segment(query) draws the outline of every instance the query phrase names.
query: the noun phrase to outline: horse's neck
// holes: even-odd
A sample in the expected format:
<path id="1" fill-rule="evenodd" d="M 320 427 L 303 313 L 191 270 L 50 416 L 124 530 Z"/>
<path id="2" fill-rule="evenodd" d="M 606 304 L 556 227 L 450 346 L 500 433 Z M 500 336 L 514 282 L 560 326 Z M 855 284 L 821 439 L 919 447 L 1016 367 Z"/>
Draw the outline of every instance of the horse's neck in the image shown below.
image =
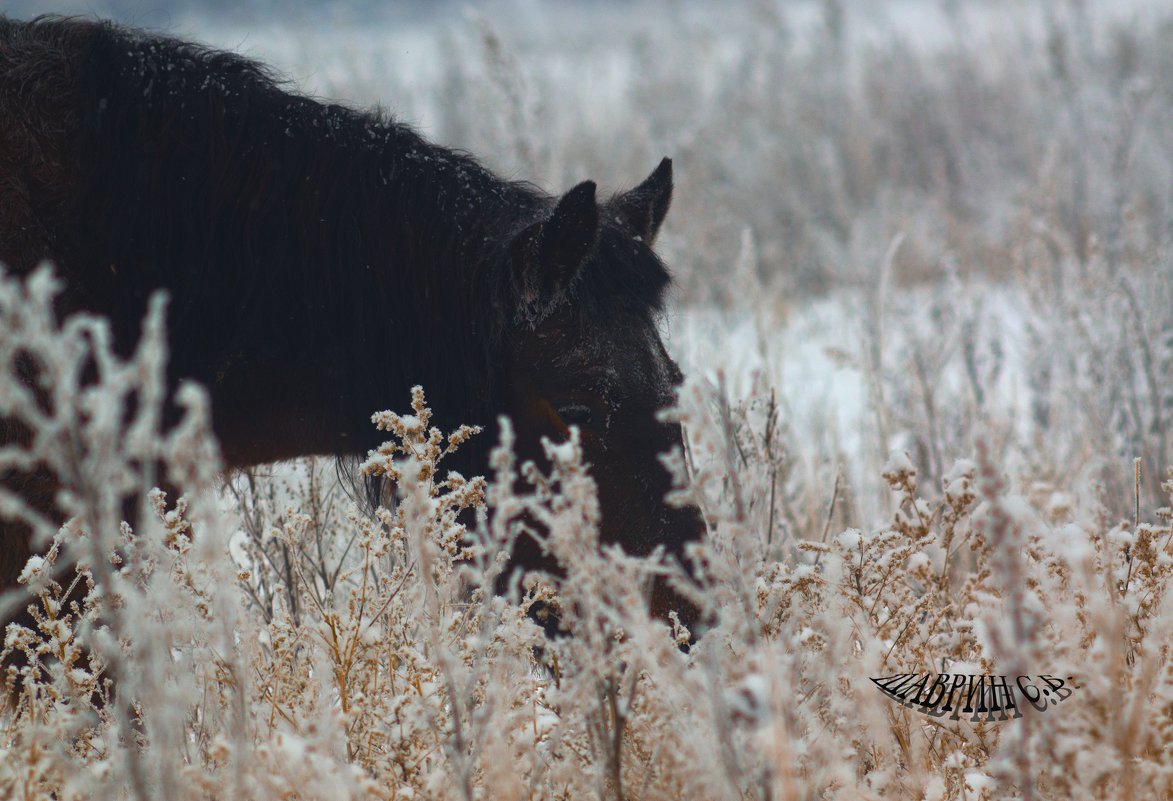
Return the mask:
<path id="1" fill-rule="evenodd" d="M 411 385 L 423 384 L 433 402 L 457 413 L 485 390 L 484 338 L 491 336 L 493 305 L 488 288 L 495 252 L 532 200 L 522 189 L 505 184 L 466 158 L 424 143 L 408 131 L 409 139 L 368 171 L 381 185 L 353 188 L 367 203 L 362 249 L 350 251 L 343 260 L 311 265 L 311 273 L 320 271 L 322 287 L 315 293 L 313 277 L 292 295 L 257 298 L 255 309 L 244 312 L 272 322 L 255 330 L 263 331 L 263 345 L 250 337 L 252 352 L 228 353 L 212 384 L 217 429 L 230 465 L 248 465 L 308 454 L 361 453 L 378 443 L 369 415 L 380 409 L 407 407 Z"/>

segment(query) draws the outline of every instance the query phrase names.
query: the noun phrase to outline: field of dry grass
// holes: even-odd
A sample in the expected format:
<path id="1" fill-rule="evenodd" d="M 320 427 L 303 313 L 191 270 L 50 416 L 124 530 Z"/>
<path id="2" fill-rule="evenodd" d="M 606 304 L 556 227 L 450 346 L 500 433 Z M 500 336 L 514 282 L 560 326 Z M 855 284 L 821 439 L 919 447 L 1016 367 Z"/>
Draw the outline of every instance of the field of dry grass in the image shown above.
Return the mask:
<path id="1" fill-rule="evenodd" d="M 688 375 L 675 410 L 689 433 L 689 452 L 672 457 L 681 499 L 701 504 L 710 535 L 694 549 L 695 577 L 675 576 L 707 618 L 686 654 L 686 632 L 646 614 L 638 593 L 665 565 L 597 547 L 597 505 L 575 444 L 552 448 L 553 472 L 522 483 L 506 437 L 485 480 L 447 477 L 443 456 L 467 434 L 431 431 L 423 393 L 391 399 L 379 422 L 392 444 L 363 468 L 398 480 L 398 506 L 365 515 L 335 483 L 332 464 L 309 461 L 226 481 L 219 474 L 202 393 L 188 391 L 183 425 L 160 434 L 161 317 L 147 321 L 141 348 L 126 365 L 108 353 L 98 320 L 53 321 L 50 279 L 0 280 L 0 366 L 18 352 L 40 354 L 58 394 L 48 415 L 6 367 L 0 376 L 0 411 L 42 432 L 29 451 L 0 449 L 0 471 L 38 459 L 69 478 L 71 522 L 37 521 L 47 554 L 25 570 L 39 625 L 7 632 L 2 648 L 29 658 L 18 705 L 0 713 L 0 797 L 18 799 L 928 799 L 1173 799 L 1173 267 L 1173 14 L 1159 4 L 1006 4 L 1018 17 L 960 2 L 873 7 L 833 0 L 794 7 L 756 2 L 719 19 L 686 2 L 592 16 L 592 44 L 567 48 L 554 15 L 522 24 L 488 13 L 419 33 L 311 34 L 287 26 L 253 34 L 246 46 L 322 94 L 388 102 L 438 139 L 482 154 L 496 167 L 557 189 L 589 176 L 617 189 L 669 153 L 680 171 L 662 247 L 679 280 L 667 341 Z M 895 704 L 871 680 L 901 674 L 962 674 L 1063 679 L 1070 696 L 1017 694 L 1019 717 L 931 715 L 933 705 Z M 493 593 L 512 541 L 538 519 L 567 576 L 517 575 L 506 594 Z M 156 485 L 155 463 L 180 479 L 184 501 L 155 494 L 142 519 L 121 523 L 121 493 Z M 558 602 L 572 635 L 548 642 L 527 611 L 536 603 Z M 83 562 L 80 592 L 61 585 L 66 560 Z M 404 48 L 434 56 L 426 69 L 403 72 Z M 133 391 L 146 398 L 130 421 L 113 414 Z M 240 44 L 241 32 L 205 25 L 218 44 Z M 88 355 L 102 365 L 97 383 L 81 381 Z M 0 512 L 32 515 L 0 490 Z M 494 508 L 469 528 L 459 511 Z"/>

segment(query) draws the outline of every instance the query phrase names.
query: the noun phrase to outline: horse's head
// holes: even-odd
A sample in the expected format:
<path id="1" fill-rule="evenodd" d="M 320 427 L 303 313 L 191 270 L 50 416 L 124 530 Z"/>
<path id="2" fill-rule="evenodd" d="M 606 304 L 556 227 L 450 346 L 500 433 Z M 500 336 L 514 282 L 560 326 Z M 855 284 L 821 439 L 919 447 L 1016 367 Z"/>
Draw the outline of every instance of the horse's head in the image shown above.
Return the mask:
<path id="1" fill-rule="evenodd" d="M 670 556 L 683 559 L 684 545 L 701 537 L 704 526 L 695 508 L 672 508 L 664 502 L 672 481 L 659 456 L 683 445 L 681 425 L 657 420 L 657 412 L 670 404 L 682 374 L 665 349 L 656 323 L 670 276 L 650 247 L 668 209 L 672 191 L 671 163 L 667 158 L 640 186 L 599 205 L 593 182 L 579 184 L 512 240 L 508 258 L 514 317 L 507 339 L 504 403 L 517 431 L 519 456 L 544 462 L 540 439 L 565 440 L 572 425 L 579 429 L 586 459 L 598 488 L 604 541 L 621 544 L 628 553 L 643 555 L 662 545 Z M 660 581 L 652 590 L 652 609 L 662 616 L 674 608 L 687 620 L 692 612 Z M 547 565 L 532 543 L 519 543 L 515 560 L 527 566 Z"/>

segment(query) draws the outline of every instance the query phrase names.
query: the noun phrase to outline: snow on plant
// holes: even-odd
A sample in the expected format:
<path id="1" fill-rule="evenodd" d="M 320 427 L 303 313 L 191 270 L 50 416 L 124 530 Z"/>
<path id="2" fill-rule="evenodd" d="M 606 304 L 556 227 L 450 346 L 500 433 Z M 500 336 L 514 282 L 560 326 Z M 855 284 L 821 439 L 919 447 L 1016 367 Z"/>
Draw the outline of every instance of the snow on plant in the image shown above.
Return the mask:
<path id="1" fill-rule="evenodd" d="M 63 488 L 54 498 L 66 525 L 4 484 L 0 486 L 0 502 L 6 517 L 23 521 L 43 555 L 31 558 L 20 578 L 32 594 L 5 593 L 4 609 L 30 603 L 34 627 L 9 626 L 0 653 L 6 667 L 0 680 L 14 704 L 0 735 L 0 786 L 8 797 L 39 797 L 51 789 L 61 797 L 115 796 L 130 788 L 141 798 L 153 787 L 170 794 L 181 784 L 180 763 L 173 755 L 185 748 L 185 718 L 203 673 L 227 682 L 238 672 L 233 641 L 235 612 L 229 595 L 212 591 L 232 581 L 216 537 L 192 545 L 187 514 L 206 514 L 205 501 L 180 502 L 170 509 L 155 483 L 169 482 L 196 490 L 212 486 L 219 459 L 209 431 L 206 397 L 192 387 L 181 387 L 174 397 L 179 421 L 161 433 L 165 404 L 163 298 L 152 299 L 139 346 L 128 360 L 114 354 L 107 322 L 81 313 L 58 323 L 52 306 L 61 286 L 44 267 L 22 282 L 0 275 L 0 366 L 0 415 L 12 431 L 26 434 L 0 448 L 0 474 L 37 476 L 44 469 L 59 477 Z M 131 525 L 123 521 L 124 499 L 137 496 L 145 507 Z"/>
<path id="2" fill-rule="evenodd" d="M 697 548 L 709 609 L 721 618 L 693 650 L 694 668 L 713 672 L 709 687 L 740 694 L 710 722 L 719 731 L 748 716 L 764 728 L 755 753 L 728 734 L 743 797 L 830 795 L 852 797 L 864 786 L 879 798 L 1075 798 L 1164 797 L 1173 787 L 1166 757 L 1170 751 L 1169 643 L 1173 641 L 1173 601 L 1167 591 L 1173 571 L 1169 512 L 1160 510 L 1161 525 L 1132 524 L 1105 531 L 1102 519 L 1049 519 L 1010 488 L 981 444 L 975 461 L 958 461 L 936 492 L 917 486 L 917 471 L 907 454 L 895 454 L 883 471 L 893 496 L 894 513 L 887 524 L 869 531 L 852 529 L 827 537 L 827 528 L 814 529 L 785 548 L 768 540 L 770 465 L 759 463 L 733 474 L 727 469 L 747 451 L 740 443 L 753 419 L 731 410 L 720 388 L 686 387 L 684 420 L 695 435 L 690 448 L 699 467 L 691 497 L 702 502 L 714 536 Z M 897 673 L 1047 674 L 1076 677 L 1077 699 L 1073 704 L 1008 722 L 981 720 L 941 721 L 890 703 L 869 680 Z M 1144 587 L 1137 585 L 1137 558 L 1143 560 Z M 729 655 L 706 663 L 709 648 Z M 709 692 L 715 707 L 723 695 Z"/>
<path id="3" fill-rule="evenodd" d="M 804 490 L 787 473 L 792 448 L 771 387 L 762 384 L 744 401 L 731 401 L 722 382 L 689 381 L 671 412 L 691 432 L 687 451 L 664 458 L 680 480 L 672 502 L 700 504 L 710 535 L 690 548 L 695 574 L 598 542 L 599 507 L 577 436 L 547 446 L 548 470 L 516 463 L 507 421 L 484 479 L 445 471 L 444 460 L 477 430 L 437 431 L 421 388 L 412 390 L 411 413 L 373 415 L 388 439 L 360 468 L 385 483 L 384 505 L 371 514 L 345 500 L 321 463 L 308 462 L 282 477 L 236 476 L 218 497 L 204 396 L 195 387 L 179 391 L 179 424 L 164 427 L 163 303 L 154 303 L 137 350 L 125 360 L 112 353 L 106 324 L 89 316 L 54 317 L 54 279 L 43 271 L 24 282 L 0 277 L 0 415 L 21 420 L 34 435 L 0 449 L 3 470 L 46 464 L 62 477 L 63 527 L 3 489 L 4 510 L 36 525 L 42 556 L 30 558 L 16 602 L 34 606 L 33 625 L 6 630 L 4 679 L 14 701 L 0 716 L 0 794 L 17 799 L 404 799 L 408 798 L 797 799 L 1163 798 L 1173 794 L 1173 688 L 1170 512 L 1113 524 L 1103 512 L 1045 502 L 1028 476 L 1003 475 L 983 439 L 969 458 L 923 484 L 914 458 L 897 451 L 883 468 L 892 513 L 879 526 L 836 528 L 834 507 L 815 515 L 786 512 Z M 935 717 L 885 697 L 871 679 L 910 673 L 1071 676 L 1072 694 L 1059 704 L 1019 699 L 1021 718 Z M 649 615 L 642 591 L 664 572 L 703 612 L 695 633 Z M 533 537 L 565 567 L 559 575 L 514 570 L 507 557 L 519 537 Z M 549 640 L 530 614 L 538 606 L 557 612 L 564 634 Z"/>

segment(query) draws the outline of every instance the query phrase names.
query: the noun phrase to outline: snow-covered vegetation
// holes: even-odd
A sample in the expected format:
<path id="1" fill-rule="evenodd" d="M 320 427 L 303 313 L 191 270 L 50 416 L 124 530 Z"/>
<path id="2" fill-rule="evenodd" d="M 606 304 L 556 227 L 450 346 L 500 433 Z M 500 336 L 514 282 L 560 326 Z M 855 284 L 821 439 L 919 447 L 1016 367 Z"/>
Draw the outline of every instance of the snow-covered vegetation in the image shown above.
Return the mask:
<path id="1" fill-rule="evenodd" d="M 679 278 L 668 343 L 689 376 L 675 411 L 689 431 L 689 450 L 668 460 L 680 477 L 679 499 L 701 504 L 710 536 L 695 547 L 696 578 L 675 577 L 706 615 L 691 648 L 680 626 L 649 617 L 638 596 L 662 565 L 597 547 L 597 507 L 575 443 L 551 447 L 552 473 L 525 472 L 502 441 L 485 480 L 448 475 L 443 458 L 475 433 L 432 430 L 423 391 L 388 400 L 377 421 L 390 442 L 362 468 L 398 484 L 396 508 L 362 513 L 335 482 L 333 463 L 309 462 L 220 480 L 200 390 L 185 388 L 182 425 L 160 430 L 162 307 L 144 323 L 143 343 L 127 364 L 112 355 L 101 320 L 53 320 L 51 278 L 0 281 L 0 413 L 38 432 L 27 449 L 0 449 L 0 471 L 41 463 L 66 479 L 62 529 L 0 488 L 0 510 L 35 524 L 43 552 L 24 571 L 37 627 L 8 630 L 2 650 L 25 655 L 23 672 L 3 675 L 14 702 L 0 717 L 0 797 L 22 799 L 678 798 L 682 799 L 1173 799 L 1173 387 L 1173 11 L 1158 3 L 758 3 L 720 12 L 690 2 L 564 10 L 519 3 L 399 29 L 290 22 L 247 32 L 190 18 L 178 29 L 264 58 L 314 92 L 388 105 L 437 140 L 476 151 L 498 170 L 560 190 L 587 176 L 618 189 L 673 155 L 678 191 L 659 247 Z M 1072 695 L 1011 720 L 935 718 L 893 703 L 869 679 L 907 673 L 1071 676 Z M 494 593 L 511 543 L 536 519 L 566 576 L 516 575 L 505 593 Z M 548 641 L 527 610 L 556 603 L 572 636 Z M 50 402 L 15 378 L 15 353 L 41 365 Z M 126 493 L 150 499 L 124 525 Z M 183 490 L 183 501 L 149 490 L 162 482 Z"/>

